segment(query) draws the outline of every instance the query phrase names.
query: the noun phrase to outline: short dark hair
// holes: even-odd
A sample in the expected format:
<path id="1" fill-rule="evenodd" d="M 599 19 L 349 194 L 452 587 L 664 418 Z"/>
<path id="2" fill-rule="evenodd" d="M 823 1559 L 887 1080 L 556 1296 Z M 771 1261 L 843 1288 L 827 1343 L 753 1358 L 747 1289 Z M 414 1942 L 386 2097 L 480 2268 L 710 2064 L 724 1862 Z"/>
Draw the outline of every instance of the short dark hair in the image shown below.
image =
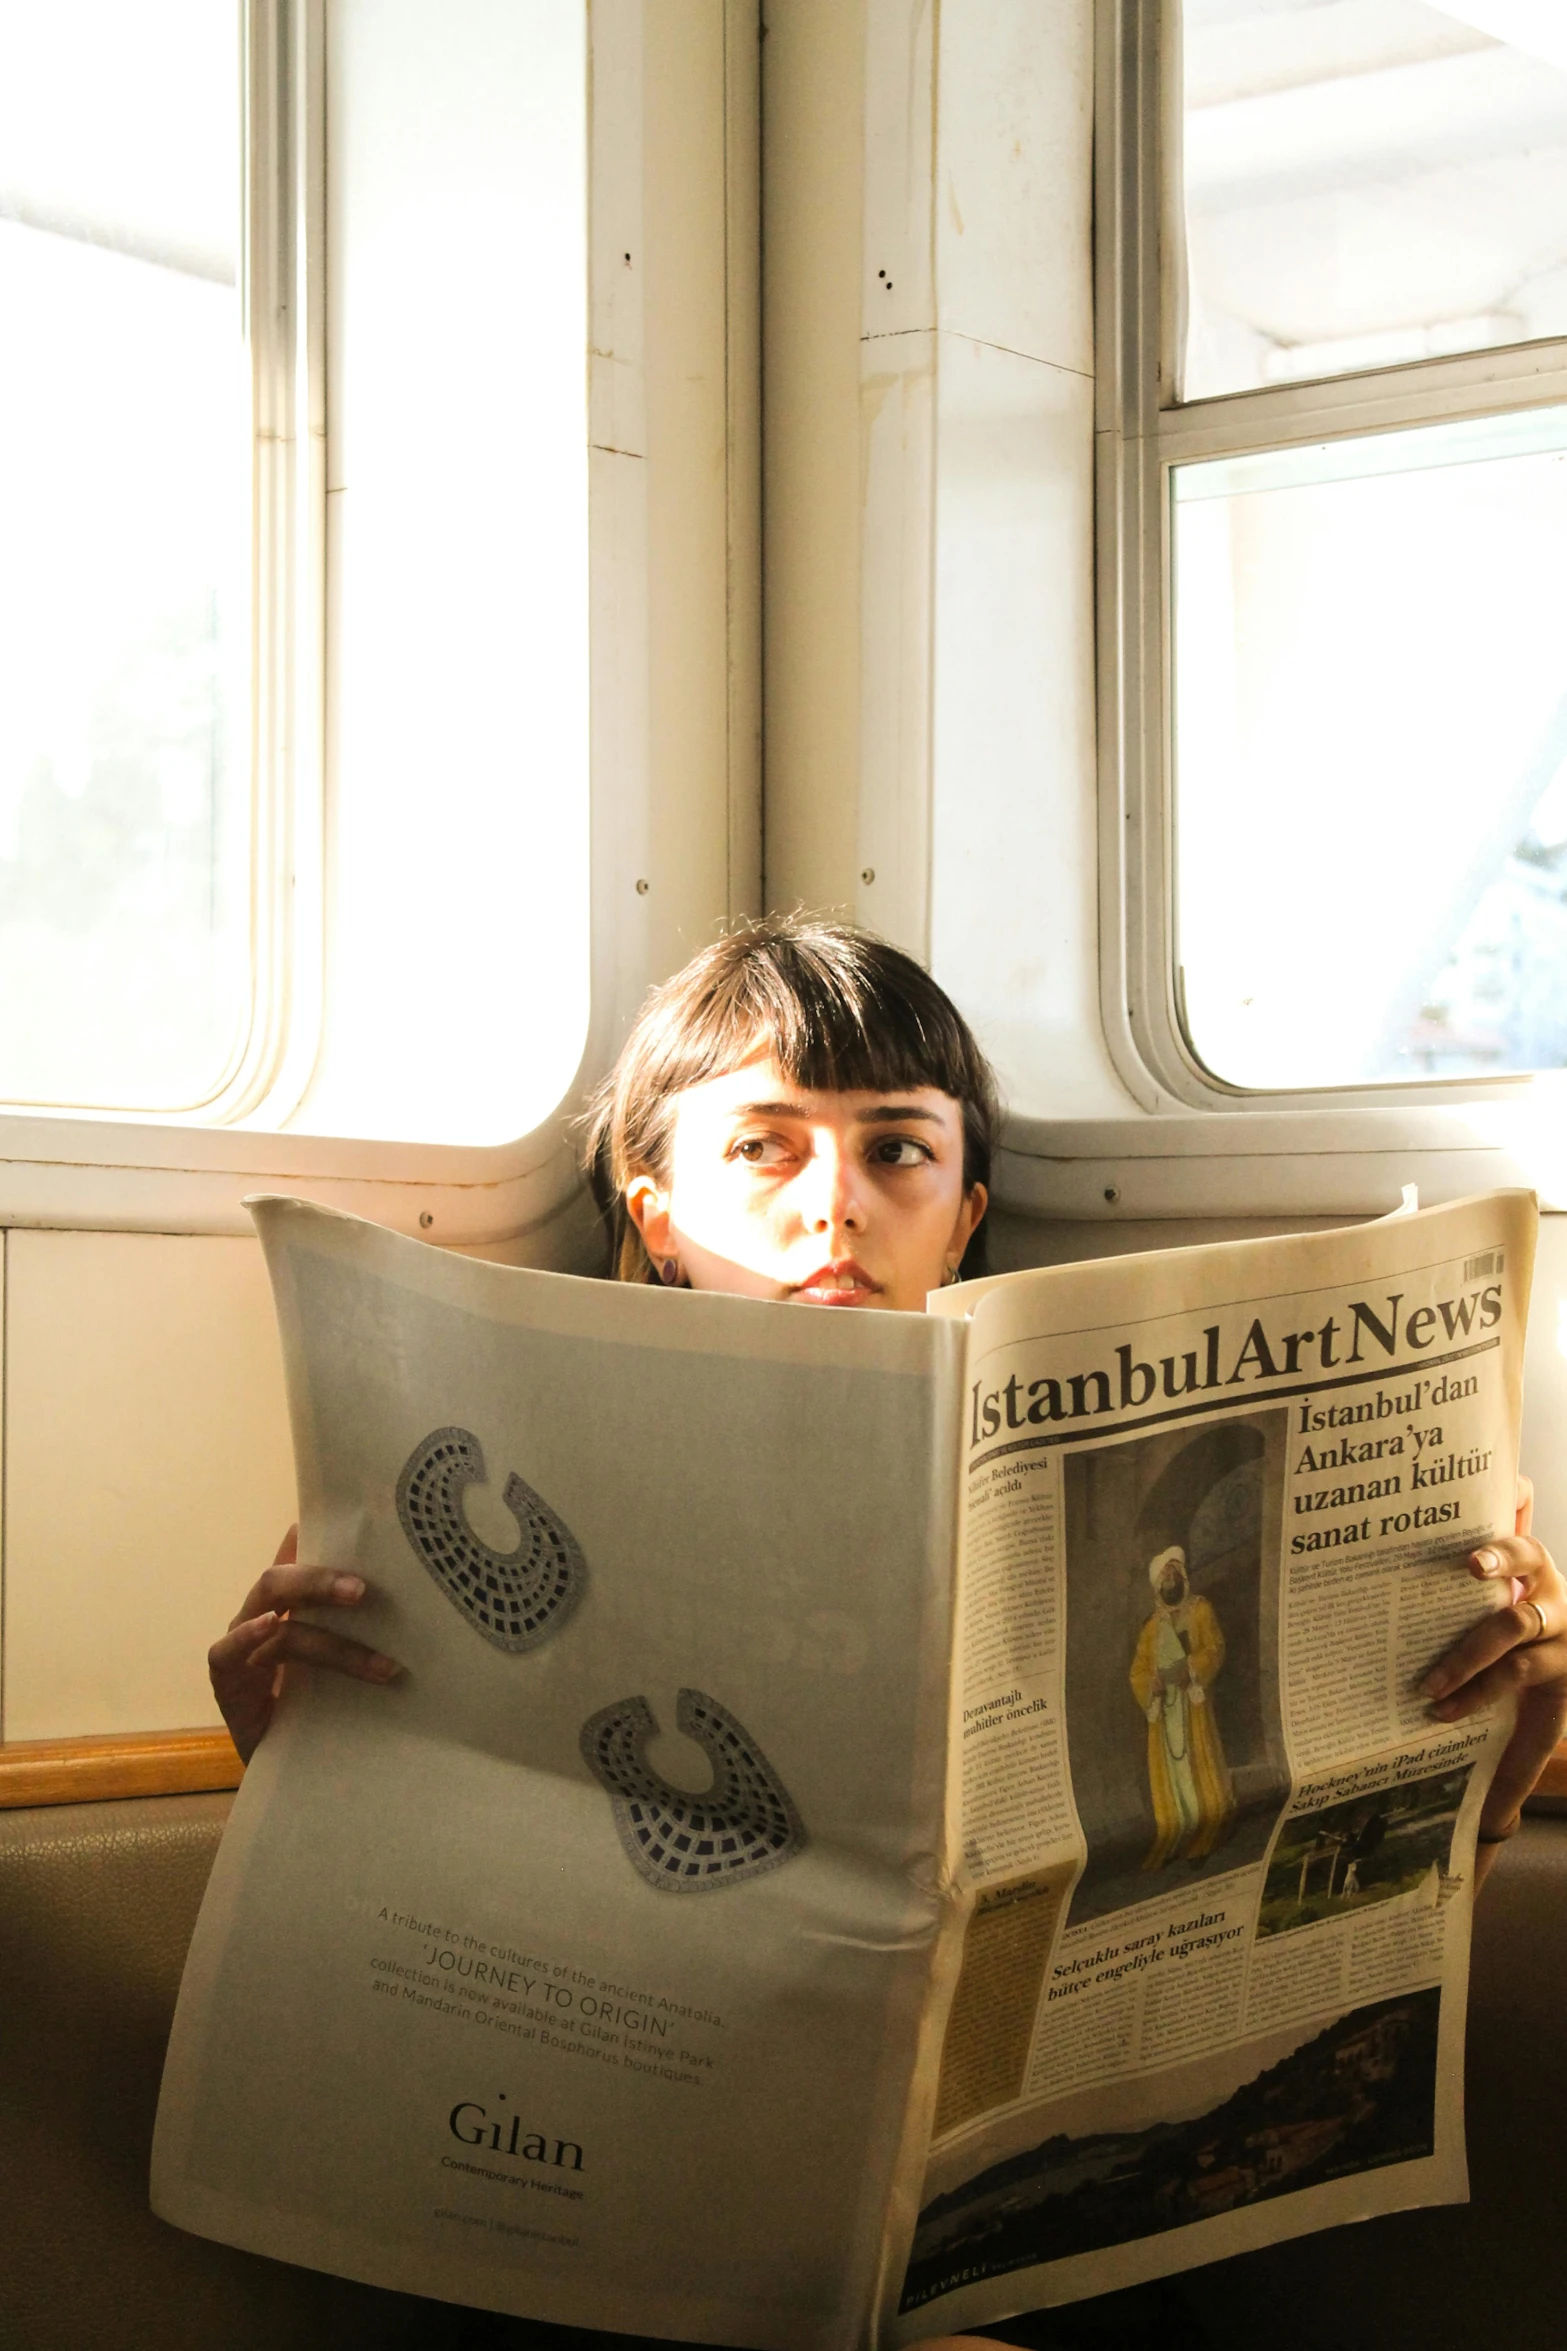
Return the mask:
<path id="1" fill-rule="evenodd" d="M 1000 1112 L 994 1073 L 960 1012 L 921 964 L 891 944 L 854 926 L 795 914 L 750 921 L 698 953 L 683 969 L 651 991 L 585 1121 L 586 1150 L 595 1190 L 611 1225 L 616 1278 L 649 1282 L 654 1272 L 625 1206 L 625 1187 L 638 1174 L 668 1180 L 676 1096 L 767 1051 L 790 1081 L 813 1090 L 888 1092 L 928 1086 L 958 1101 L 963 1115 L 963 1190 L 988 1181 Z M 965 1254 L 964 1272 L 983 1271 L 982 1225 Z"/>

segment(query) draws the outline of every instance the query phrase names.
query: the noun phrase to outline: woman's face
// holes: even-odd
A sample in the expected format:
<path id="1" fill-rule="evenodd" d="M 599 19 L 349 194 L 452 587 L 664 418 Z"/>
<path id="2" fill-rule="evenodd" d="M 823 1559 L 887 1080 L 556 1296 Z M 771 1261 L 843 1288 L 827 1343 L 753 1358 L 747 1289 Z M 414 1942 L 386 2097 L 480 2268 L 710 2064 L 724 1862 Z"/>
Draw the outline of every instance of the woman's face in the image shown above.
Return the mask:
<path id="1" fill-rule="evenodd" d="M 668 1189 L 644 1175 L 627 1187 L 627 1206 L 657 1267 L 672 1259 L 694 1289 L 815 1304 L 918 1311 L 958 1264 L 987 1203 L 983 1184 L 964 1192 L 962 1106 L 938 1090 L 822 1092 L 795 1085 L 766 1057 L 689 1089 L 676 1099 Z"/>

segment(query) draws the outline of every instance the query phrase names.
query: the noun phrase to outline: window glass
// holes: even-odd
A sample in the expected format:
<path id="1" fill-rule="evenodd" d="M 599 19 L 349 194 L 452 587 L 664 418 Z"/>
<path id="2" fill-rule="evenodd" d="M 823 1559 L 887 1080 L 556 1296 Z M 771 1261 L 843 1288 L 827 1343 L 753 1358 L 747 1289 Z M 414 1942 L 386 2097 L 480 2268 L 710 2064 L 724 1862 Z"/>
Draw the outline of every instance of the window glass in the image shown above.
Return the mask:
<path id="1" fill-rule="evenodd" d="M 1177 948 L 1188 1038 L 1201 1061 L 1222 1080 L 1264 1090 L 1567 1067 L 1567 466 L 1567 408 L 1556 408 L 1174 468 L 1173 485 Z"/>
<path id="2" fill-rule="evenodd" d="M 1472 0 L 1438 7 L 1419 0 L 1184 0 L 1184 168 L 1189 284 L 1183 396 L 1189 399 L 1567 333 L 1567 7 L 1562 0 Z"/>
<path id="3" fill-rule="evenodd" d="M 249 800 L 246 404 L 238 262 L 241 188 L 239 10 L 226 0 L 0 0 L 0 685 L 0 1100 L 155 1110 L 195 1105 L 216 1092 L 245 1035 L 248 1008 Z"/>
<path id="4" fill-rule="evenodd" d="M 325 1022 L 314 1082 L 294 1123 L 313 1132 L 468 1145 L 495 1145 L 530 1131 L 567 1093 L 582 1053 L 588 1015 L 589 607 L 588 592 L 587 13 L 581 0 L 424 0 L 392 10 L 381 0 L 337 0 L 327 30 L 328 241 L 328 894 Z"/>

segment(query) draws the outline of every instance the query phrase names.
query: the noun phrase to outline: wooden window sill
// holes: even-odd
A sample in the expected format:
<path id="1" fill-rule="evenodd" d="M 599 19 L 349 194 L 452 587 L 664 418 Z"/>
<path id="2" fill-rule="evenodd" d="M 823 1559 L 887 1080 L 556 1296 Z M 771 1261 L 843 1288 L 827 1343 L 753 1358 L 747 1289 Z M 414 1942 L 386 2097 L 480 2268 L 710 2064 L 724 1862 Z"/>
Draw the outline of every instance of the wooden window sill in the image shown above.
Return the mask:
<path id="1" fill-rule="evenodd" d="M 0 1809 L 5 1809 L 230 1789 L 238 1785 L 244 1769 L 226 1731 L 206 1729 L 152 1732 L 0 1744 Z"/>

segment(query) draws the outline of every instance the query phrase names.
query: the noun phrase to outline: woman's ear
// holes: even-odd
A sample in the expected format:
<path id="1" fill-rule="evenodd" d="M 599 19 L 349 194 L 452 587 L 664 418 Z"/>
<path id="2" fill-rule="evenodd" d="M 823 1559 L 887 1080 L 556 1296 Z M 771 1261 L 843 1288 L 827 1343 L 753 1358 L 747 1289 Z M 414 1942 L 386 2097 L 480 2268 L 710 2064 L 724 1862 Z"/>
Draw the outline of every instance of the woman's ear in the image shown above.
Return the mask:
<path id="1" fill-rule="evenodd" d="M 955 1266 L 961 1265 L 965 1253 L 986 1212 L 988 1205 L 988 1190 L 983 1182 L 976 1181 L 963 1197 L 959 1213 L 947 1251 L 948 1260 Z"/>
<path id="2" fill-rule="evenodd" d="M 637 1175 L 627 1183 L 624 1196 L 626 1212 L 641 1237 L 644 1246 L 655 1267 L 675 1254 L 671 1225 L 669 1197 L 650 1175 Z"/>

